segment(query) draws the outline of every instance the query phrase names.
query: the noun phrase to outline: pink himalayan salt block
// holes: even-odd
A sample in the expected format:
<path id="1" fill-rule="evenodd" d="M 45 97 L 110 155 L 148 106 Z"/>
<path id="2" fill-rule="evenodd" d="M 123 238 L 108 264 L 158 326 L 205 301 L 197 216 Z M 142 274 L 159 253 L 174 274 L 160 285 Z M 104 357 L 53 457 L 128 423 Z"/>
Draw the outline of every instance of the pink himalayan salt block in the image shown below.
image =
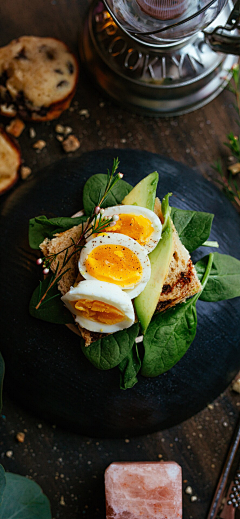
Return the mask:
<path id="1" fill-rule="evenodd" d="M 182 519 L 182 473 L 181 468 L 176 462 L 117 462 L 111 464 L 105 471 L 106 518 L 107 519 Z"/>

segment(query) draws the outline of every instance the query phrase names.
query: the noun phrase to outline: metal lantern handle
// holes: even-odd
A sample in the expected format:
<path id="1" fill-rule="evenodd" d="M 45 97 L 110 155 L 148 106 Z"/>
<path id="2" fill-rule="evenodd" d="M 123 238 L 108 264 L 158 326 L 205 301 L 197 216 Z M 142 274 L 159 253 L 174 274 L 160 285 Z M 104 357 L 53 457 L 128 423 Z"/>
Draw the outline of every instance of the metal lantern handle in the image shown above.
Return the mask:
<path id="1" fill-rule="evenodd" d="M 215 51 L 221 52 L 227 54 L 240 55 L 240 36 L 237 34 L 231 34 L 232 32 L 240 29 L 240 0 L 237 1 L 231 12 L 226 24 L 226 26 L 219 26 L 215 28 L 211 31 L 206 29 L 203 31 L 206 39 L 211 48 Z"/>

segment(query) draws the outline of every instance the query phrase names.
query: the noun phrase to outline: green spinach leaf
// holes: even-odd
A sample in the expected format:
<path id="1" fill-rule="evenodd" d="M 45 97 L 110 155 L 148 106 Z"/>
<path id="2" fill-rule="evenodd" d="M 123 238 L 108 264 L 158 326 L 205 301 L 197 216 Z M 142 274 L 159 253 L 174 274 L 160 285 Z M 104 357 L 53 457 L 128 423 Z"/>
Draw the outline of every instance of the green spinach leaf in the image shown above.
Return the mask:
<path id="1" fill-rule="evenodd" d="M 10 473 L 5 473 L 6 485 L 3 494 L 2 503 L 0 507 L 0 519 L 52 519 L 49 501 L 40 488 L 35 482 L 22 476 Z"/>
<path id="2" fill-rule="evenodd" d="M 143 342 L 145 353 L 142 363 L 141 374 L 147 377 L 154 377 L 159 375 L 170 369 L 181 359 L 188 349 L 192 342 L 196 334 L 197 320 L 196 303 L 200 295 L 200 292 L 186 302 L 157 315 L 150 324 L 144 337 Z M 214 254 L 210 254 L 203 278 L 202 284 L 203 288 L 205 287 L 210 273 Z"/>
<path id="3" fill-rule="evenodd" d="M 240 296 L 240 261 L 233 257 L 215 252 L 214 254 L 212 268 L 206 285 L 199 298 L 204 301 L 213 302 L 234 298 Z M 200 282 L 203 277 L 208 259 L 208 256 L 203 257 L 195 266 Z"/>
<path id="4" fill-rule="evenodd" d="M 107 174 L 96 174 L 88 179 L 84 186 L 83 193 L 83 204 L 84 210 L 86 215 L 91 215 L 96 207 L 99 203 L 99 201 L 103 195 L 107 185 Z M 110 193 L 102 207 L 108 207 L 120 204 L 126 195 L 132 190 L 132 186 L 123 180 L 119 180 L 116 184 L 112 189 Z"/>
<path id="5" fill-rule="evenodd" d="M 48 292 L 47 296 L 38 309 L 36 309 L 42 294 L 44 294 L 48 287 L 50 282 L 48 276 L 44 281 L 40 283 L 33 293 L 29 305 L 29 311 L 32 316 L 41 320 L 42 320 L 58 324 L 69 324 L 75 322 L 73 317 L 71 313 L 64 305 L 60 297 L 61 295 L 56 285 L 53 286 Z"/>
<path id="6" fill-rule="evenodd" d="M 120 388 L 125 390 L 131 388 L 138 382 L 137 375 L 141 367 L 141 361 L 138 350 L 138 347 L 136 343 L 134 343 L 133 347 L 127 356 L 121 361 L 119 365 L 120 375 Z"/>
<path id="7" fill-rule="evenodd" d="M 2 409 L 2 395 L 3 383 L 5 370 L 5 366 L 3 358 L 1 354 L 0 352 L 0 413 Z"/>
<path id="8" fill-rule="evenodd" d="M 60 217 L 48 219 L 46 216 L 42 215 L 37 217 L 30 219 L 29 224 L 29 244 L 32 249 L 38 249 L 40 244 L 47 238 L 52 239 L 56 233 L 63 232 L 87 220 L 87 216 L 82 216 L 74 218 L 68 217 Z"/>
<path id="9" fill-rule="evenodd" d="M 182 243 L 186 247 L 189 252 L 193 252 L 207 240 L 210 234 L 213 219 L 214 215 L 209 213 L 186 210 L 182 210 L 177 208 L 171 207 L 171 217 L 174 224 L 177 230 Z"/>
<path id="10" fill-rule="evenodd" d="M 122 362 L 123 359 L 128 355 L 132 348 L 139 331 L 139 324 L 135 323 L 129 328 L 114 333 L 114 334 L 105 336 L 94 342 L 88 347 L 82 346 L 82 351 L 91 363 L 97 368 L 103 370 L 107 370 L 115 367 Z"/>
<path id="11" fill-rule="evenodd" d="M 1 506 L 3 495 L 4 490 L 6 485 L 6 481 L 4 468 L 0 464 L 0 508 Z"/>

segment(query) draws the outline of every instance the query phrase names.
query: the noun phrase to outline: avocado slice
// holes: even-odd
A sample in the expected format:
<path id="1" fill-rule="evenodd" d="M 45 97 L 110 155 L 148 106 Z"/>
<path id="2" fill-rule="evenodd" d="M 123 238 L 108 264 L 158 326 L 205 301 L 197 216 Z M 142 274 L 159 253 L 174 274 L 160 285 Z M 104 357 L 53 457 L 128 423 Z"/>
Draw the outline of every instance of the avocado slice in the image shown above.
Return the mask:
<path id="1" fill-rule="evenodd" d="M 144 290 L 134 299 L 134 304 L 138 318 L 141 324 L 143 334 L 145 333 L 153 315 L 156 309 L 160 294 L 161 294 L 163 285 L 168 273 L 169 267 L 173 253 L 173 229 L 170 214 L 164 222 L 164 230 L 161 238 L 155 249 L 148 255 L 151 263 L 151 276 Z"/>
<path id="2" fill-rule="evenodd" d="M 135 205 L 149 209 L 153 211 L 154 210 L 154 206 L 156 194 L 156 190 L 158 182 L 159 176 L 156 170 L 147 176 L 138 183 L 122 201 L 122 204 L 127 205 Z"/>

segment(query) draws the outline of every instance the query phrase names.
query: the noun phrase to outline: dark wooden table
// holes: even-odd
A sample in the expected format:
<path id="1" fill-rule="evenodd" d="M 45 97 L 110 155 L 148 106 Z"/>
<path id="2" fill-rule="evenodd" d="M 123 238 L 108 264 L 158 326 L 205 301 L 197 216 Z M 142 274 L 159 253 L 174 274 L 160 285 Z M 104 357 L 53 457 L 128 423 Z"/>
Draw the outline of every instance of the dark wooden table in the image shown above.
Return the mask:
<path id="1" fill-rule="evenodd" d="M 4 393 L 4 406 L 0 424 L 1 428 L 0 440 L 1 462 L 6 470 L 28 476 L 39 483 L 51 502 L 52 514 L 55 519 L 104 518 L 104 491 L 103 476 L 105 468 L 113 461 L 175 460 L 183 467 L 183 502 L 185 519 L 202 519 L 206 518 L 215 487 L 238 419 L 240 402 L 239 396 L 230 387 L 204 410 L 186 422 L 168 430 L 142 437 L 112 440 L 82 437 L 43 422 L 37 417 L 29 414 Z M 216 174 L 210 166 L 219 156 L 227 163 L 229 152 L 223 144 L 227 131 L 238 132 L 233 105 L 234 100 L 232 94 L 226 91 L 204 108 L 186 115 L 164 119 L 134 115 L 106 99 L 90 82 L 81 68 L 78 89 L 71 108 L 63 114 L 58 122 L 71 127 L 82 144 L 74 155 L 79 156 L 86 151 L 105 148 L 123 148 L 142 149 L 162 154 L 182 162 L 198 171 L 212 182 L 216 179 Z M 0 45 L 6 45 L 11 39 L 25 34 L 57 37 L 63 40 L 77 52 L 82 20 L 88 4 L 85 0 L 9 0 L 0 5 Z M 32 169 L 32 175 L 41 168 L 65 156 L 55 131 L 56 121 L 49 123 L 34 124 L 28 123 L 19 140 L 25 164 Z M 31 146 L 38 139 L 44 139 L 48 145 L 39 153 Z M 25 432 L 25 442 L 17 443 L 16 437 L 17 432 Z M 29 128 L 35 128 L 36 138 L 30 139 Z M 184 491 L 191 485 L 194 499 Z M 6 120 L 2 118 L 0 123 L 7 124 Z"/>

